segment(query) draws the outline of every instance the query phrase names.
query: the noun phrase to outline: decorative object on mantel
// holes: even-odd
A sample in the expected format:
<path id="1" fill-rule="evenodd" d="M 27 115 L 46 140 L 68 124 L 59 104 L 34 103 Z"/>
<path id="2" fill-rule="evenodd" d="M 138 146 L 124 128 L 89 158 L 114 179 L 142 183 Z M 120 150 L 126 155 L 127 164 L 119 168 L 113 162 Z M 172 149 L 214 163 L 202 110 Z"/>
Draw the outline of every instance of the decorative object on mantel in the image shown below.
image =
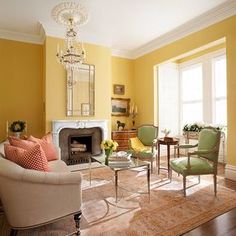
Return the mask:
<path id="1" fill-rule="evenodd" d="M 112 152 L 116 150 L 118 146 L 118 143 L 116 141 L 110 140 L 103 140 L 101 144 L 101 148 L 104 149 L 105 153 L 105 165 L 108 165 L 108 160 L 112 153 Z"/>
<path id="2" fill-rule="evenodd" d="M 137 116 L 138 112 L 138 110 L 137 105 L 133 104 L 132 105 L 130 108 L 130 111 L 129 112 L 131 116 L 132 120 L 132 129 L 135 129 L 135 117 Z"/>
<path id="3" fill-rule="evenodd" d="M 119 121 L 117 121 L 117 130 L 119 131 L 121 127 L 121 130 L 124 130 L 125 126 L 125 123 L 123 123 Z"/>
<path id="4" fill-rule="evenodd" d="M 8 128 L 16 137 L 20 138 L 20 136 L 22 132 L 27 130 L 26 122 L 25 121 L 17 120 L 18 121 L 14 121 L 9 125 L 7 120 L 7 137 L 8 135 Z"/>
<path id="5" fill-rule="evenodd" d="M 77 67 L 84 62 L 86 57 L 84 47 L 83 49 L 83 44 L 78 42 L 77 39 L 78 30 L 79 26 L 86 24 L 88 21 L 88 14 L 85 8 L 80 4 L 76 2 L 62 2 L 53 8 L 51 14 L 54 20 L 59 24 L 66 26 L 66 30 L 65 43 L 66 47 L 64 51 L 57 46 L 57 53 L 56 55 L 59 62 L 67 69 L 72 69 Z"/>
<path id="6" fill-rule="evenodd" d="M 113 93 L 119 95 L 124 95 L 125 93 L 125 86 L 123 85 L 118 84 L 114 84 L 113 87 Z"/>

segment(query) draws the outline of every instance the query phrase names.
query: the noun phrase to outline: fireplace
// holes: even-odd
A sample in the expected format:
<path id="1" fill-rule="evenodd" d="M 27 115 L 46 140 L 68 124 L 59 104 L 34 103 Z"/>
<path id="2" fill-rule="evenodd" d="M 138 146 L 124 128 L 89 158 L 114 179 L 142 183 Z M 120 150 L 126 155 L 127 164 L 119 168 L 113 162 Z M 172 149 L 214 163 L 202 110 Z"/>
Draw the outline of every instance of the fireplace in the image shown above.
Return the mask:
<path id="1" fill-rule="evenodd" d="M 76 120 L 57 120 L 52 122 L 52 127 L 53 141 L 56 147 L 60 149 L 61 153 L 60 158 L 68 164 L 74 164 L 83 163 L 88 161 L 88 155 L 100 155 L 102 152 L 100 145 L 102 140 L 107 139 L 108 137 L 107 120 L 84 120 L 80 121 Z"/>
<path id="2" fill-rule="evenodd" d="M 102 140 L 102 131 L 100 127 L 95 127 L 91 128 L 80 128 L 76 129 L 72 128 L 65 128 L 60 131 L 59 136 L 59 146 L 61 150 L 61 159 L 65 161 L 68 165 L 75 164 L 84 163 L 88 162 L 89 159 L 88 159 L 90 155 L 100 155 L 102 152 L 100 145 Z"/>

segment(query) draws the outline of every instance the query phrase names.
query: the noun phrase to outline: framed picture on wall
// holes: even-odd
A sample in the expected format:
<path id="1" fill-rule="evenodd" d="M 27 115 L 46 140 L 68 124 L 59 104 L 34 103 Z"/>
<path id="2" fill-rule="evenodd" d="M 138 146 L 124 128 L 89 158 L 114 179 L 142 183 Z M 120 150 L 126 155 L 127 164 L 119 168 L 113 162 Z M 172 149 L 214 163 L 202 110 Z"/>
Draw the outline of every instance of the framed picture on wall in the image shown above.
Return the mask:
<path id="1" fill-rule="evenodd" d="M 123 85 L 118 84 L 114 84 L 113 86 L 113 90 L 114 94 L 120 95 L 124 95 L 125 93 L 125 86 Z"/>
<path id="2" fill-rule="evenodd" d="M 111 98 L 112 112 L 112 116 L 129 116 L 130 99 L 116 98 Z"/>

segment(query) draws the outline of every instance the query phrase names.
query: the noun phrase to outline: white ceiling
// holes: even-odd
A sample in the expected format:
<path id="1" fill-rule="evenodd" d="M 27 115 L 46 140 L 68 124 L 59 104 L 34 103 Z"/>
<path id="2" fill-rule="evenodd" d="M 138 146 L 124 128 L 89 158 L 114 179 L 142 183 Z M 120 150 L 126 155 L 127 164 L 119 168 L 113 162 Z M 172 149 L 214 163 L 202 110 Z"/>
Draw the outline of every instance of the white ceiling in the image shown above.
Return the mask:
<path id="1" fill-rule="evenodd" d="M 215 7 L 223 6 L 230 4 L 236 0 L 80 0 L 79 2 L 86 7 L 90 15 L 88 23 L 80 29 L 79 39 L 86 42 L 108 46 L 114 49 L 129 52 L 137 50 L 148 43 L 159 38 L 180 26 L 196 18 L 201 20 L 201 15 L 209 11 L 212 13 Z M 54 22 L 51 16 L 51 11 L 54 6 L 63 1 L 57 0 L 0 0 L 0 39 L 4 33 L 18 33 L 27 36 L 39 37 L 40 31 L 40 22 L 48 35 L 62 36 L 65 31 L 63 27 Z"/>

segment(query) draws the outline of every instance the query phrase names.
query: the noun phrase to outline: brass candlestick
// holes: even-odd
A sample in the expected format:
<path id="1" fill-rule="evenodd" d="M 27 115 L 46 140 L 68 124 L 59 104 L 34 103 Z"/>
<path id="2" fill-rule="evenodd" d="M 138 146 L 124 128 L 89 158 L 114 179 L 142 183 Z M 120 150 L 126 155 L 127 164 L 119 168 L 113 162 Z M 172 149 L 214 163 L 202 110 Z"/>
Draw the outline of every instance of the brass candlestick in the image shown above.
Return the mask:
<path id="1" fill-rule="evenodd" d="M 132 129 L 135 129 L 135 117 L 137 116 L 138 112 L 138 110 L 137 105 L 133 104 L 130 108 L 130 113 L 132 120 L 132 127 L 133 125 Z"/>

